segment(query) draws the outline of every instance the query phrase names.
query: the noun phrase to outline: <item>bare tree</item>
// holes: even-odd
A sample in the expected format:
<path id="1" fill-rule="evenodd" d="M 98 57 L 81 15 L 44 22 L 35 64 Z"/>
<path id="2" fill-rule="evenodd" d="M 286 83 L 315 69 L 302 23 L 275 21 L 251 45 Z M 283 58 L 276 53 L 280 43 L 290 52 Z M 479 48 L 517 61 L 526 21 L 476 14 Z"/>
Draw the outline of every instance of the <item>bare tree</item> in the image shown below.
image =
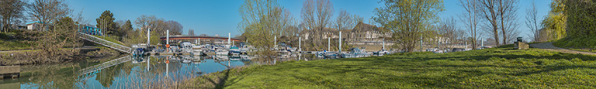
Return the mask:
<path id="1" fill-rule="evenodd" d="M 281 32 L 278 32 L 280 36 L 294 37 L 290 34 L 293 34 L 293 29 L 287 29 L 294 25 L 294 18 L 291 14 L 291 12 L 287 9 L 283 9 L 283 11 L 282 12 L 282 8 L 276 8 L 279 13 L 275 13 L 278 14 L 279 14 L 277 19 L 281 22 L 279 23 L 282 28 L 279 30 L 277 30 Z"/>
<path id="2" fill-rule="evenodd" d="M 153 22 L 157 20 L 157 19 L 158 18 L 153 15 L 149 16 L 143 15 L 139 17 L 137 17 L 136 21 L 135 19 L 135 24 L 138 26 L 140 26 L 140 28 L 145 29 L 152 27 L 153 24 L 154 26 Z"/>
<path id="3" fill-rule="evenodd" d="M 310 32 L 309 33 L 313 40 L 312 44 L 315 48 L 322 42 L 321 38 L 323 38 L 323 34 L 321 32 L 331 24 L 331 23 L 330 19 L 333 14 L 333 7 L 332 3 L 328 0 L 317 0 L 316 2 L 312 0 L 306 0 L 303 4 L 302 13 L 301 11 L 301 16 L 303 20 L 306 25 L 306 29 L 310 30 Z"/>
<path id="4" fill-rule="evenodd" d="M 14 23 L 15 24 L 19 24 L 16 22 L 20 22 L 20 18 L 24 19 L 25 18 L 23 14 L 25 11 L 25 6 L 28 5 L 24 2 L 20 0 L 3 0 L 1 1 L 0 2 L 0 18 L 1 16 L 0 24 L 2 31 L 6 32 L 8 31 L 10 26 Z"/>
<path id="5" fill-rule="evenodd" d="M 317 36 L 312 36 L 317 33 L 319 33 L 315 30 L 313 30 L 315 27 L 315 23 L 314 8 L 314 1 L 312 0 L 305 0 L 303 3 L 303 7 L 301 11 L 301 15 L 303 27 L 305 30 L 309 30 L 310 35 L 309 35 L 312 40 L 315 40 L 319 38 L 311 38 L 314 37 L 319 37 Z M 317 44 L 317 42 L 313 43 L 316 44 Z"/>
<path id="6" fill-rule="evenodd" d="M 455 42 L 458 38 L 460 34 L 458 33 L 457 33 L 459 29 L 456 27 L 457 23 L 453 17 L 449 18 L 451 19 L 446 19 L 440 23 L 440 26 L 437 26 L 437 29 L 439 36 L 440 34 L 443 40 L 438 39 L 438 41 L 445 41 L 451 43 L 455 43 Z M 447 43 L 443 43 L 441 44 L 445 44 Z"/>
<path id="7" fill-rule="evenodd" d="M 461 13 L 460 20 L 467 26 L 465 27 L 469 27 L 469 32 L 468 32 L 471 38 L 475 39 L 475 40 L 471 40 L 472 49 L 474 49 L 475 51 L 477 44 L 475 43 L 478 43 L 476 39 L 478 39 L 479 38 L 477 26 L 478 25 L 479 11 L 478 0 L 460 0 L 459 3 L 464 9 L 465 11 L 462 15 Z"/>
<path id="8" fill-rule="evenodd" d="M 192 36 L 196 35 L 195 34 L 193 29 L 189 29 L 188 34 L 188 35 Z"/>
<path id="9" fill-rule="evenodd" d="M 34 0 L 29 6 L 30 13 L 29 13 L 33 18 L 34 19 L 39 21 L 42 23 L 41 28 L 44 29 L 46 28 L 45 24 L 52 23 L 56 21 L 58 19 L 67 16 L 71 11 L 66 3 L 64 3 L 64 0 Z"/>
<path id="10" fill-rule="evenodd" d="M 340 10 L 339 15 L 336 20 L 335 28 L 341 31 L 341 30 L 345 30 L 353 28 L 353 26 L 354 24 L 350 14 L 345 10 Z"/>
<path id="11" fill-rule="evenodd" d="M 77 24 L 89 25 L 90 20 L 84 18 L 82 14 L 83 14 L 84 8 L 80 11 L 80 12 L 76 14 L 72 14 L 71 17 L 74 17 L 72 18 L 74 22 L 75 20 L 76 25 Z"/>
<path id="12" fill-rule="evenodd" d="M 491 29 L 495 40 L 496 47 L 497 46 L 499 46 L 499 40 L 498 33 L 499 35 L 498 26 L 499 28 L 498 24 L 499 10 L 498 12 L 499 5 L 497 0 L 479 0 L 479 9 L 481 13 L 480 15 L 489 22 L 489 23 L 486 25 L 491 27 L 486 27 Z"/>
<path id="13" fill-rule="evenodd" d="M 503 32 L 509 33 L 505 35 L 510 38 L 505 39 L 505 42 L 502 43 L 505 43 L 510 42 L 511 43 L 515 42 L 517 38 L 520 34 L 518 33 L 520 33 L 518 29 L 519 27 L 519 25 L 516 20 L 506 20 L 505 25 L 504 24 L 506 30 Z M 512 19 L 517 19 L 515 18 L 509 18 Z"/>
<path id="14" fill-rule="evenodd" d="M 317 16 L 317 26 L 319 29 L 321 31 L 329 25 L 331 24 L 331 20 L 330 22 L 331 17 L 333 14 L 333 7 L 332 3 L 328 0 L 317 0 L 317 10 L 316 8 Z M 321 34 L 320 36 L 322 36 Z"/>
<path id="15" fill-rule="evenodd" d="M 516 22 L 517 18 L 516 20 L 517 14 L 516 13 L 518 9 L 517 6 L 518 1 L 516 0 L 497 0 L 498 2 L 498 11 L 500 18 L 501 31 L 503 36 L 503 44 L 507 44 L 508 42 L 508 37 L 510 37 L 511 36 L 507 35 L 512 33 L 508 33 L 507 29 L 512 26 L 505 26 L 508 25 L 517 25 Z M 514 24 L 508 24 L 505 22 L 510 22 Z M 514 27 L 516 27 L 517 26 L 513 26 Z"/>
<path id="16" fill-rule="evenodd" d="M 169 28 L 163 30 L 170 30 L 170 34 L 175 35 L 181 35 L 183 31 L 182 28 L 183 30 L 183 26 L 179 23 L 177 21 L 169 20 L 170 21 L 166 21 L 164 25 L 167 25 L 165 26 Z M 164 32 L 166 31 L 162 31 L 160 32 Z"/>
<path id="17" fill-rule="evenodd" d="M 538 29 L 542 28 L 539 22 L 538 21 L 539 17 L 537 15 L 537 11 L 534 0 L 532 0 L 532 3 L 531 8 L 526 9 L 526 26 L 531 30 L 533 35 L 532 34 L 533 40 L 534 42 L 538 41 L 538 40 L 540 37 L 539 31 Z"/>

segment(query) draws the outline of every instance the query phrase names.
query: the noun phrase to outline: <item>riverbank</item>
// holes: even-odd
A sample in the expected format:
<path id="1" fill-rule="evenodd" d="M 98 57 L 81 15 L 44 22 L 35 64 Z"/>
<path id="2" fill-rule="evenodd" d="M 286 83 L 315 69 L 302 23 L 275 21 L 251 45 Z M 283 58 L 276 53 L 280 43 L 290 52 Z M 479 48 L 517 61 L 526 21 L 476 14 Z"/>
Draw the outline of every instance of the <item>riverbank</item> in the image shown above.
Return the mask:
<path id="1" fill-rule="evenodd" d="M 17 50 L 28 50 L 32 49 L 30 44 L 25 41 L 27 41 L 23 35 L 18 35 L 23 33 L 21 32 L 23 31 L 10 31 L 10 32 L 3 33 L 5 32 L 0 32 L 0 51 Z"/>
<path id="2" fill-rule="evenodd" d="M 84 59 L 108 57 L 118 55 L 120 54 L 120 52 L 110 49 L 106 47 L 99 47 L 95 49 L 79 48 L 74 48 L 76 49 L 68 48 L 60 49 L 55 51 L 50 54 L 48 52 L 44 52 L 39 50 L 23 50 L 7 52 L 0 52 L 0 66 L 3 65 L 21 65 L 44 64 L 59 63 L 68 62 L 79 61 Z"/>
<path id="3" fill-rule="evenodd" d="M 428 53 L 407 53 L 395 54 L 377 57 L 336 59 L 332 60 L 296 61 L 283 62 L 276 65 L 265 65 L 236 68 L 209 74 L 188 80 L 181 84 L 180 87 L 187 88 L 298 88 L 596 88 L 596 79 L 594 74 L 596 74 L 596 56 L 588 55 L 562 53 L 533 48 L 526 50 L 513 50 L 512 45 L 508 45 L 497 48 L 440 54 Z"/>

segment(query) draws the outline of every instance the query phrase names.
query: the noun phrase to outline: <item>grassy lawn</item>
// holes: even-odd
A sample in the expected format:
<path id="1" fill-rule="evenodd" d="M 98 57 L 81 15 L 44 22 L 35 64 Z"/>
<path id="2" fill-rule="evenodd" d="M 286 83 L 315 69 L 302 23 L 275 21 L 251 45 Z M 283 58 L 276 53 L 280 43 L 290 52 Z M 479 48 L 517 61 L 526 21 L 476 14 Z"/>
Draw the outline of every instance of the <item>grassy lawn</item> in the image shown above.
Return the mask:
<path id="1" fill-rule="evenodd" d="M 596 54 L 596 50 L 594 50 L 590 51 L 590 48 L 596 49 L 596 37 L 588 37 L 586 38 L 564 38 L 556 41 L 552 44 L 554 45 L 561 48 L 564 48 L 577 51 L 588 52 L 595 52 Z"/>
<path id="2" fill-rule="evenodd" d="M 266 65 L 237 68 L 209 74 L 188 80 L 181 87 L 194 88 L 285 88 L 313 89 L 326 88 L 436 88 L 549 88 L 596 88 L 596 56 L 573 54 L 568 54 L 537 49 L 521 50 L 512 50 L 512 45 L 506 47 L 451 53 L 440 54 L 428 53 L 407 53 L 388 55 L 380 57 L 354 58 L 325 60 L 303 61 L 292 61 L 280 63 L 276 65 Z"/>
<path id="3" fill-rule="evenodd" d="M 580 51 L 585 52 L 591 52 L 596 53 L 596 50 L 589 51 L 591 50 L 587 49 L 582 49 L 570 48 L 570 50 Z"/>

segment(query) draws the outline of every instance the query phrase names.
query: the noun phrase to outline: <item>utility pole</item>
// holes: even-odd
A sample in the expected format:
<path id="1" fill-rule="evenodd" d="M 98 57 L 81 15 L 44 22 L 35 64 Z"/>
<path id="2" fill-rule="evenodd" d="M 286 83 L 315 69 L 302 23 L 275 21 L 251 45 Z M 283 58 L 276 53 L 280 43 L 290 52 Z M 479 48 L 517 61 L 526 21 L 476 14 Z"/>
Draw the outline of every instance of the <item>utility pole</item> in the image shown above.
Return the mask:
<path id="1" fill-rule="evenodd" d="M 166 51 L 169 52 L 170 52 L 169 47 L 170 49 L 169 40 L 169 30 L 166 30 Z"/>
<path id="2" fill-rule="evenodd" d="M 339 31 L 339 46 L 338 50 L 339 48 L 339 53 L 341 53 L 341 52 L 342 46 L 341 48 L 342 44 L 342 39 L 341 34 L 342 36 L 341 31 Z"/>
<path id="3" fill-rule="evenodd" d="M 301 37 L 299 37 L 299 49 L 298 47 L 299 51 L 303 51 L 301 49 Z"/>
<path id="4" fill-rule="evenodd" d="M 437 41 L 437 49 L 441 50 L 440 49 L 440 46 L 441 42 L 440 41 L 442 37 L 435 36 L 435 38 Z M 440 33 L 440 30 L 437 32 Z"/>
<path id="5" fill-rule="evenodd" d="M 274 36 L 274 49 L 278 50 L 277 49 L 277 44 L 276 46 L 277 41 L 276 40 L 276 36 Z"/>
<path id="6" fill-rule="evenodd" d="M 384 50 L 385 48 L 385 38 L 383 38 L 382 43 L 383 41 L 382 48 L 381 50 Z"/>
<path id="7" fill-rule="evenodd" d="M 484 47 L 483 41 L 484 42 L 483 38 L 481 38 L 481 48 Z"/>
<path id="8" fill-rule="evenodd" d="M 149 65 L 150 64 L 150 61 L 148 57 L 148 60 L 147 60 L 147 71 L 149 71 L 149 67 L 151 66 Z M 149 57 L 149 56 L 148 56 Z"/>
<path id="9" fill-rule="evenodd" d="M 422 52 L 423 48 L 423 46 L 422 43 L 423 45 L 422 41 L 423 43 L 422 39 L 422 35 L 420 38 L 420 52 Z"/>
<path id="10" fill-rule="evenodd" d="M 151 45 L 150 44 L 150 29 L 148 29 L 147 32 L 147 38 L 148 36 L 147 41 L 147 46 Z"/>
<path id="11" fill-rule="evenodd" d="M 169 45 L 169 30 L 167 30 L 166 33 L 166 45 Z"/>
<path id="12" fill-rule="evenodd" d="M 329 49 L 331 48 L 330 45 L 330 40 L 331 36 L 328 36 L 328 51 L 332 51 Z"/>

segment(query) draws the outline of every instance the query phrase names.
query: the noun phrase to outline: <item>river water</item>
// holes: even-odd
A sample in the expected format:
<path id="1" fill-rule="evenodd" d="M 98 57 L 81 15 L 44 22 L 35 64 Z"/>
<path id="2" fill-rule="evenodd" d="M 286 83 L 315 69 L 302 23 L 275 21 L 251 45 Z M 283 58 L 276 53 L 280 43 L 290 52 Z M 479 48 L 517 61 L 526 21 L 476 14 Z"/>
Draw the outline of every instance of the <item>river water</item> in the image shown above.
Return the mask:
<path id="1" fill-rule="evenodd" d="M 0 80 L 0 88 L 6 88 L 10 89 L 21 88 L 84 88 L 86 89 L 91 88 L 125 88 L 136 87 L 151 84 L 157 84 L 166 81 L 180 81 L 184 79 L 188 79 L 210 73 L 216 72 L 235 67 L 258 64 L 262 64 L 262 62 L 253 61 L 249 59 L 237 58 L 233 58 L 226 56 L 169 56 L 159 56 L 133 57 L 129 55 L 121 55 L 112 57 L 100 59 L 85 59 L 81 61 L 75 62 L 55 64 L 37 65 L 29 65 L 21 66 L 21 77 L 14 79 L 6 79 Z M 277 59 L 271 63 L 274 63 L 280 61 L 312 59 L 317 59 L 314 56 L 306 54 L 307 55 L 299 55 L 299 57 L 293 57 L 281 59 Z"/>

